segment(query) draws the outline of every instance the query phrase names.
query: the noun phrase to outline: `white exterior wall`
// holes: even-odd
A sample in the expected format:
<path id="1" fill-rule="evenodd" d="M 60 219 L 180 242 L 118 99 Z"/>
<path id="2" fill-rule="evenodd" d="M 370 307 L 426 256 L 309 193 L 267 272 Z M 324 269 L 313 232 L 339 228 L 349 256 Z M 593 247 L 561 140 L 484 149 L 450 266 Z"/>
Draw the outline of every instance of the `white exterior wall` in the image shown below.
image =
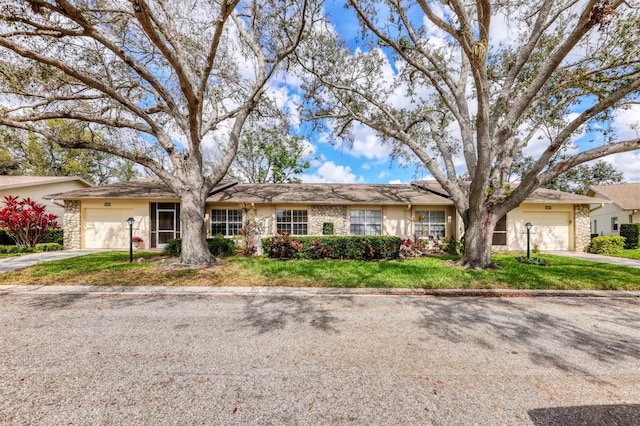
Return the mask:
<path id="1" fill-rule="evenodd" d="M 60 200 L 55 202 L 50 200 L 45 200 L 43 196 L 51 194 L 64 192 L 86 188 L 87 186 L 78 181 L 66 181 L 64 182 L 41 184 L 16 188 L 4 189 L 0 190 L 0 200 L 9 195 L 21 198 L 30 198 L 46 206 L 47 212 L 55 214 L 58 218 L 58 223 L 62 228 L 64 220 L 64 202 Z"/>
<path id="2" fill-rule="evenodd" d="M 590 219 L 591 223 L 591 233 L 602 235 L 612 235 L 619 236 L 619 226 L 617 230 L 612 230 L 612 219 L 617 216 L 619 225 L 627 223 L 636 223 L 640 222 L 640 211 L 635 214 L 631 211 L 624 211 L 617 205 L 613 203 L 601 204 L 596 203 L 591 205 Z M 594 201 L 598 199 L 607 199 L 599 194 L 595 194 Z"/>

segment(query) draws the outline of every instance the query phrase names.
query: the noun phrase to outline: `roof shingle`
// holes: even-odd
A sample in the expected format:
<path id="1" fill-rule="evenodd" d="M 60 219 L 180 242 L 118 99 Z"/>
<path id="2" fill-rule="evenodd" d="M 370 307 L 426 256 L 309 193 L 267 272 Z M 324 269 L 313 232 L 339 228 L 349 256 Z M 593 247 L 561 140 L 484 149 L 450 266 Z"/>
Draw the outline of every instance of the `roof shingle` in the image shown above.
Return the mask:
<path id="1" fill-rule="evenodd" d="M 635 210 L 640 209 L 640 183 L 623 183 L 625 184 L 602 185 L 590 187 L 588 194 L 591 195 L 599 194 L 605 197 L 624 210 Z"/>

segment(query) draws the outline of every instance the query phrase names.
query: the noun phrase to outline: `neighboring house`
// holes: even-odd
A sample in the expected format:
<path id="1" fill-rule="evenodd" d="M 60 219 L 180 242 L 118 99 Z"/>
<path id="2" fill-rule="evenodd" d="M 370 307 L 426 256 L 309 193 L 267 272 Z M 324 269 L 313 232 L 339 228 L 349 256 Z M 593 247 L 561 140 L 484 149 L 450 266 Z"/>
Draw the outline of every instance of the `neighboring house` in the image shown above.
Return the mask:
<path id="1" fill-rule="evenodd" d="M 591 186 L 586 195 L 598 199 L 599 203 L 592 200 L 591 212 L 590 214 L 591 222 L 591 231 L 593 234 L 606 235 L 619 235 L 619 228 L 621 224 L 632 223 L 640 223 L 640 183 L 627 183 L 623 184 L 618 184 L 595 186 Z"/>
<path id="2" fill-rule="evenodd" d="M 228 236 L 237 235 L 243 220 L 243 206 L 251 210 L 264 224 L 263 237 L 284 231 L 294 235 L 322 235 L 323 223 L 332 222 L 335 235 L 391 235 L 403 237 L 460 237 L 464 230 L 451 199 L 429 181 L 408 185 L 344 184 L 239 184 L 224 181 L 208 196 L 205 217 L 209 235 L 222 234 Z M 65 202 L 65 248 L 127 248 L 129 244 L 127 218 L 134 218 L 133 233 L 145 240 L 145 248 L 161 248 L 170 239 L 180 237 L 180 200 L 162 183 L 156 180 L 142 180 L 85 189 L 47 196 Z M 511 250 L 526 250 L 525 222 L 532 222 L 532 244 L 537 244 L 541 250 L 583 250 L 589 243 L 589 197 L 555 191 L 540 189 L 499 223 L 494 236 L 494 249 Z"/>
<path id="3" fill-rule="evenodd" d="M 4 199 L 4 197 L 9 195 L 21 198 L 29 198 L 45 205 L 48 212 L 58 216 L 58 223 L 63 227 L 64 213 L 64 204 L 59 200 L 44 199 L 44 195 L 75 190 L 91 187 L 91 184 L 80 178 L 76 177 L 54 176 L 20 176 L 0 175 L 0 199 Z"/>

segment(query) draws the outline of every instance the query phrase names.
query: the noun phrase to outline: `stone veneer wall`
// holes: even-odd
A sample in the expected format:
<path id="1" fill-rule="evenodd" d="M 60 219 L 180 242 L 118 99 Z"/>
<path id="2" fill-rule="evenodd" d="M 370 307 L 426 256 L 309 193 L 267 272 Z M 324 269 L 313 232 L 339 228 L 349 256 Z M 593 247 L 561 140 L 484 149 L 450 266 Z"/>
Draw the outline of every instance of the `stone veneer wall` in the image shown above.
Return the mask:
<path id="1" fill-rule="evenodd" d="M 347 206 L 318 205 L 310 206 L 309 226 L 308 235 L 322 235 L 322 227 L 324 222 L 332 222 L 334 225 L 334 235 L 348 235 L 347 222 Z"/>
<path id="2" fill-rule="evenodd" d="M 81 249 L 81 202 L 76 200 L 65 200 L 64 217 L 64 249 Z"/>
<path id="3" fill-rule="evenodd" d="M 591 226 L 590 221 L 590 205 L 574 205 L 574 227 L 575 251 L 580 252 L 585 252 L 590 243 Z"/>

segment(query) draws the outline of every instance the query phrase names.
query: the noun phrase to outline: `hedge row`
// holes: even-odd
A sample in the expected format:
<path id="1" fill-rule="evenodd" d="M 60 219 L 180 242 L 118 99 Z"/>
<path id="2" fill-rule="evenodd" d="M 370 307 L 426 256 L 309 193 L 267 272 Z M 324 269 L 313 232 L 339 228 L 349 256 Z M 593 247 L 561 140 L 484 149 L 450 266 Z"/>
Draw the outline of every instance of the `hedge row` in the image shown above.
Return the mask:
<path id="1" fill-rule="evenodd" d="M 625 243 L 625 238 L 620 236 L 600 236 L 592 239 L 588 251 L 595 254 L 613 255 L 621 253 L 623 251 Z"/>
<path id="2" fill-rule="evenodd" d="M 286 234 L 279 234 L 273 237 L 262 239 L 262 246 L 264 254 L 271 258 L 288 259 L 294 258 L 307 259 L 344 259 L 365 260 L 396 259 L 400 257 L 401 238 L 393 236 L 311 236 L 307 237 L 293 236 Z"/>
<path id="3" fill-rule="evenodd" d="M 61 244 L 53 243 L 40 243 L 33 247 L 13 245 L 0 245 L 0 254 L 8 254 L 31 253 L 37 252 L 56 251 L 63 250 L 63 246 Z"/>
<path id="4" fill-rule="evenodd" d="M 234 255 L 236 250 L 235 245 L 233 240 L 219 236 L 217 237 L 206 239 L 208 247 L 211 254 L 217 257 L 226 257 Z M 164 248 L 164 254 L 171 256 L 180 256 L 181 252 L 181 239 L 173 239 L 168 241 L 168 242 Z"/>
<path id="5" fill-rule="evenodd" d="M 625 238 L 624 249 L 635 249 L 640 248 L 640 223 L 636 223 L 632 224 L 620 224 L 620 236 Z"/>

